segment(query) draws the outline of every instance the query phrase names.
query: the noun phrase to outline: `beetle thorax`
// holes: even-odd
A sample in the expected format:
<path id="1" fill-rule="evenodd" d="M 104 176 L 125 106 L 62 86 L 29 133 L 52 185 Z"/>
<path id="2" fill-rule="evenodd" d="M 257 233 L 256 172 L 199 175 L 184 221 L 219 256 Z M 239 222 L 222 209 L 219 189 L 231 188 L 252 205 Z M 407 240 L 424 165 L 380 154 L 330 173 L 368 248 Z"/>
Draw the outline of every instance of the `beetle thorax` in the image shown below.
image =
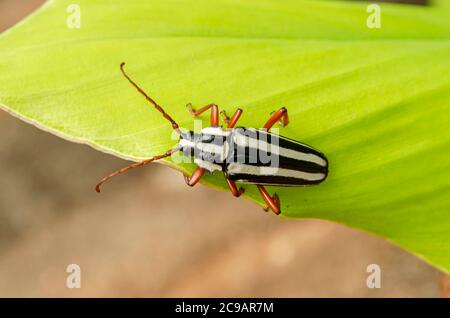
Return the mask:
<path id="1" fill-rule="evenodd" d="M 197 165 L 204 168 L 209 171 L 223 170 L 229 149 L 229 138 L 226 138 L 230 135 L 230 131 L 225 131 L 220 127 L 208 127 L 201 130 L 200 133 L 195 133 L 191 131 L 183 132 L 180 136 L 179 145 L 184 156 L 191 157 Z"/>

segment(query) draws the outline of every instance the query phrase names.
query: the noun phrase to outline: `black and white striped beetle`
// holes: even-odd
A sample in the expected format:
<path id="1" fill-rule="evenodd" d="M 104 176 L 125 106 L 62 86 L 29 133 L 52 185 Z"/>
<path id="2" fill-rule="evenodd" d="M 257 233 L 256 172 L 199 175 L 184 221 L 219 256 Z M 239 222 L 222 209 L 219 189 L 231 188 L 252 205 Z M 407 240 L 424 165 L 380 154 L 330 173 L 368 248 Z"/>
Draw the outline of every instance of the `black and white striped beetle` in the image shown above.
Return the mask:
<path id="1" fill-rule="evenodd" d="M 191 157 L 198 166 L 191 176 L 185 176 L 186 183 L 190 186 L 196 185 L 207 170 L 211 172 L 219 170 L 223 172 L 229 188 L 234 196 L 238 197 L 244 192 L 243 188 L 237 188 L 235 182 L 255 184 L 268 207 L 276 214 L 281 214 L 279 197 L 275 193 L 272 197 L 265 189 L 265 185 L 288 186 L 304 186 L 318 184 L 326 179 L 328 172 L 328 161 L 322 153 L 307 145 L 296 141 L 270 132 L 271 127 L 278 122 L 285 127 L 289 122 L 287 108 L 282 108 L 272 114 L 265 124 L 262 129 L 234 127 L 242 113 L 242 109 L 237 109 L 230 119 L 223 110 L 220 114 L 227 126 L 225 130 L 219 124 L 219 116 L 218 105 L 210 104 L 196 110 L 189 104 L 187 105 L 190 113 L 195 117 L 206 111 L 211 110 L 210 122 L 212 126 L 202 129 L 199 134 L 191 131 L 183 132 L 172 118 L 128 76 L 124 70 L 125 63 L 121 63 L 120 69 L 127 80 L 171 123 L 172 127 L 180 136 L 179 142 L 176 146 L 165 153 L 120 169 L 103 178 L 96 186 L 96 191 L 100 193 L 100 186 L 112 177 L 130 170 L 169 156 L 178 151 L 182 151 L 184 156 Z"/>

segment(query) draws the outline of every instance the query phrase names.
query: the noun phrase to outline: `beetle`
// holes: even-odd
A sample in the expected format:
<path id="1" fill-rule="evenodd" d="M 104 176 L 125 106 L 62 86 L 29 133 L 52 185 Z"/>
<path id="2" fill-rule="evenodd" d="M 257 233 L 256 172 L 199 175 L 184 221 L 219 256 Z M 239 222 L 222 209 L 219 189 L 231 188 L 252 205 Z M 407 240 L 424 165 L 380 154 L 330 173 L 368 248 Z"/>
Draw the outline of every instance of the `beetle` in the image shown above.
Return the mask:
<path id="1" fill-rule="evenodd" d="M 328 174 L 328 161 L 324 154 L 306 144 L 269 132 L 277 122 L 284 126 L 289 124 L 288 110 L 283 107 L 272 113 L 262 128 L 235 127 L 237 122 L 242 114 L 242 109 L 237 109 L 230 118 L 225 111 L 219 112 L 217 104 L 210 104 L 195 110 L 190 102 L 186 107 L 192 116 L 196 117 L 210 110 L 210 126 L 202 129 L 198 134 L 191 131 L 182 131 L 177 123 L 164 110 L 158 103 L 143 91 L 128 75 L 124 69 L 125 63 L 121 63 L 120 70 L 129 83 L 153 105 L 171 125 L 180 137 L 177 145 L 163 154 L 130 165 L 105 176 L 96 186 L 96 191 L 100 193 L 100 187 L 109 179 L 130 170 L 170 156 L 176 152 L 182 151 L 184 156 L 192 158 L 198 166 L 191 176 L 184 175 L 186 184 L 192 187 L 198 183 L 206 171 L 222 171 L 231 192 L 236 198 L 244 193 L 244 188 L 236 186 L 236 182 L 256 185 L 262 197 L 267 204 L 266 211 L 270 208 L 275 214 L 281 214 L 280 199 L 277 194 L 270 195 L 264 186 L 305 186 L 318 184 L 324 181 Z M 226 125 L 226 130 L 219 124 L 219 114 Z"/>

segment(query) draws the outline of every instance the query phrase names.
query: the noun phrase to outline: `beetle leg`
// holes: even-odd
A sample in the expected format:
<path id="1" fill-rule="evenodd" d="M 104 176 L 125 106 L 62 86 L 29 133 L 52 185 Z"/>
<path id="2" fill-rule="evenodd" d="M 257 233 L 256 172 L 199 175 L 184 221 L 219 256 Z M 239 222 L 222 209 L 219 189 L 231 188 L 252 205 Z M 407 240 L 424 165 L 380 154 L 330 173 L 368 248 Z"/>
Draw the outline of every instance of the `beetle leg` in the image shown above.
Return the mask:
<path id="1" fill-rule="evenodd" d="M 195 117 L 199 116 L 199 115 L 208 110 L 211 109 L 211 113 L 210 120 L 211 126 L 218 126 L 219 122 L 219 118 L 218 106 L 215 104 L 209 104 L 200 108 L 196 110 L 195 110 L 190 102 L 186 106 L 190 114 Z"/>
<path id="2" fill-rule="evenodd" d="M 227 128 L 234 128 L 242 113 L 243 112 L 242 109 L 238 108 L 232 116 L 231 118 L 227 116 L 225 110 L 222 110 L 220 113 L 222 117 L 222 120 L 227 124 Z"/>
<path id="3" fill-rule="evenodd" d="M 185 175 L 184 176 L 185 181 L 188 186 L 192 187 L 198 183 L 202 177 L 205 171 L 205 169 L 200 167 L 198 167 L 192 174 L 190 177 Z"/>
<path id="4" fill-rule="evenodd" d="M 233 181 L 229 179 L 225 176 L 226 181 L 230 190 L 233 195 L 233 196 L 238 197 L 241 195 L 245 192 L 245 189 L 241 187 L 238 189 L 234 181 Z"/>
<path id="5" fill-rule="evenodd" d="M 288 112 L 286 108 L 282 107 L 277 111 L 272 113 L 271 116 L 265 124 L 264 127 L 268 132 L 276 122 L 280 122 L 281 125 L 284 126 L 288 125 L 289 121 Z"/>
<path id="6" fill-rule="evenodd" d="M 280 206 L 280 201 L 278 196 L 276 193 L 272 196 L 269 194 L 263 185 L 257 185 L 259 191 L 261 195 L 264 200 L 268 205 L 269 206 L 265 209 L 267 212 L 268 208 L 269 208 L 277 215 L 281 213 Z"/>

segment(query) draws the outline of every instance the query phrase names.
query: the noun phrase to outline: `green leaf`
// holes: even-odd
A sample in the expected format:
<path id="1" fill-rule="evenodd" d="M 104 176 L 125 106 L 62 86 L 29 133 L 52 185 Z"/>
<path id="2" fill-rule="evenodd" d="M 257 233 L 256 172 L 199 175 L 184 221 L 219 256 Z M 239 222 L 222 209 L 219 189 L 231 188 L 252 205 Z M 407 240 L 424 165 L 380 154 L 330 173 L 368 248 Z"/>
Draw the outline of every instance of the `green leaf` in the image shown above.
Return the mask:
<path id="1" fill-rule="evenodd" d="M 260 127 L 271 112 L 281 106 L 288 108 L 292 124 L 280 130 L 282 134 L 314 146 L 326 154 L 330 162 L 330 175 L 322 185 L 305 188 L 269 188 L 280 195 L 284 215 L 290 217 L 308 217 L 332 220 L 378 234 L 412 252 L 445 271 L 450 272 L 450 146 L 449 106 L 450 102 L 450 6 L 442 1 L 430 7 L 381 4 L 381 30 L 366 27 L 367 3 L 340 2 L 255 0 L 243 1 L 232 0 L 90 1 L 77 1 L 81 9 L 81 29 L 72 29 L 66 26 L 68 1 L 51 1 L 30 17 L 0 37 L 0 103 L 5 110 L 29 122 L 69 140 L 86 143 L 100 150 L 129 159 L 138 160 L 159 154 L 176 144 L 169 124 L 124 80 L 119 71 L 119 63 L 126 60 L 129 73 L 185 128 L 193 128 L 193 120 L 183 106 L 189 101 L 199 106 L 214 102 L 230 113 L 238 106 L 245 110 L 239 125 Z M 226 190 L 222 174 L 206 176 L 203 183 Z M 246 197 L 263 204 L 254 186 L 246 186 Z M 176 164 L 168 159 L 165 163 L 184 171 L 194 171 L 194 164 Z M 105 187 L 120 186 L 119 178 Z M 208 114 L 201 118 L 205 127 L 208 122 Z M 99 167 L 99 177 L 108 172 Z"/>

